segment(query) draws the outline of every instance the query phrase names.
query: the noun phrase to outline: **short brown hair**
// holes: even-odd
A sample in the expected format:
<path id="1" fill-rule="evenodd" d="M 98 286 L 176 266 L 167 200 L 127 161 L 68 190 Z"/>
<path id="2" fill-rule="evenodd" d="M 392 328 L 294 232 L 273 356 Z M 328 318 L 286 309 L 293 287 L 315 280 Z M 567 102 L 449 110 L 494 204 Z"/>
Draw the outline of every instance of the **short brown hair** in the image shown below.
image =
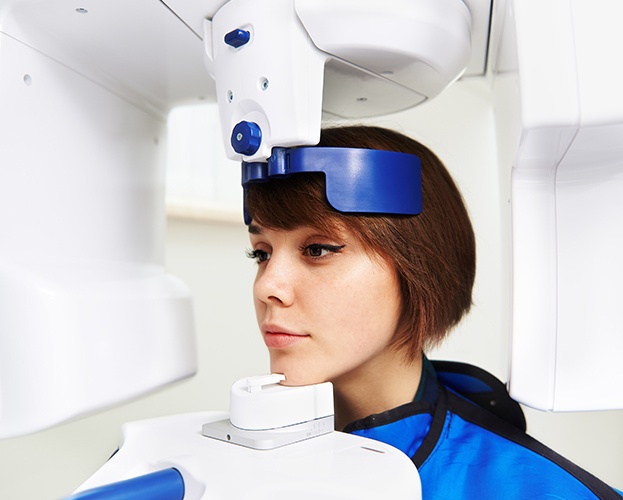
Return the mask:
<path id="1" fill-rule="evenodd" d="M 399 326 L 393 342 L 394 346 L 404 351 L 408 359 L 415 359 L 421 351 L 439 344 L 470 308 L 475 271 L 475 241 L 472 226 L 462 197 L 448 171 L 438 158 L 424 145 L 397 132 L 383 128 L 366 126 L 333 127 L 323 130 L 319 146 L 359 148 L 396 151 L 417 155 L 421 159 L 423 211 L 418 215 L 352 214 L 336 212 L 326 201 L 324 175 L 320 173 L 298 174 L 276 180 L 250 185 L 247 190 L 245 202 L 248 215 L 256 222 L 268 228 L 290 230 L 305 225 L 328 231 L 346 227 L 368 248 L 391 264 L 399 280 L 402 296 L 402 308 Z"/>

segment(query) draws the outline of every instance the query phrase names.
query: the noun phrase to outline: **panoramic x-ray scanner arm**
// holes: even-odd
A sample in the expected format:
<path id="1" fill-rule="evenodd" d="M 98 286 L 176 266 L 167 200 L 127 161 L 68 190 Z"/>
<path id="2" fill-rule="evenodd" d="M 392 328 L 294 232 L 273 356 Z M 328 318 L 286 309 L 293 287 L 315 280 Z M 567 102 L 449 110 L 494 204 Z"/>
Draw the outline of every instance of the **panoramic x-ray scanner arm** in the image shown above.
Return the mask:
<path id="1" fill-rule="evenodd" d="M 506 3 L 506 9 L 499 12 L 502 29 L 494 70 L 495 107 L 499 157 L 502 167 L 512 168 L 512 339 L 509 393 L 517 400 L 538 409 L 560 411 L 623 409 L 623 370 L 619 367 L 623 344 L 623 325 L 620 312 L 623 299 L 623 224 L 623 100 L 619 94 L 623 84 L 623 68 L 619 56 L 623 35 L 618 21 L 623 17 L 623 4 L 615 0 L 599 0 L 594 2 L 519 0 Z"/>
<path id="2" fill-rule="evenodd" d="M 465 72 L 471 57 L 471 15 L 467 6 L 462 0 L 393 0 L 380 7 L 379 2 L 342 0 L 229 0 L 211 19 L 204 22 L 204 37 L 207 68 L 216 79 L 216 95 L 227 154 L 231 158 L 243 159 L 248 162 L 266 160 L 275 146 L 287 147 L 318 144 L 322 111 L 345 117 L 372 116 L 408 108 L 435 96 Z"/>
<path id="3" fill-rule="evenodd" d="M 80 6 L 66 0 L 0 0 L 0 261 L 0 438 L 26 434 L 120 403 L 194 374 L 196 365 L 192 302 L 187 287 L 164 270 L 164 171 L 166 154 L 166 115 L 171 106 L 212 92 L 212 85 L 202 66 L 201 39 L 160 1 L 102 2 Z"/>

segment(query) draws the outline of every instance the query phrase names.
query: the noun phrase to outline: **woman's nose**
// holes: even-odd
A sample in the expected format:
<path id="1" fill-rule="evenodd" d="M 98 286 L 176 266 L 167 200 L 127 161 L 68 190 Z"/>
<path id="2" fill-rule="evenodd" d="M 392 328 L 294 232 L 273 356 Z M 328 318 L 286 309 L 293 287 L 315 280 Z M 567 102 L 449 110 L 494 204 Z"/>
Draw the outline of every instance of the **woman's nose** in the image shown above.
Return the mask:
<path id="1" fill-rule="evenodd" d="M 294 269 L 287 259 L 281 257 L 273 255 L 263 268 L 259 270 L 254 285 L 254 295 L 256 299 L 268 304 L 287 306 L 292 304 L 294 297 Z"/>

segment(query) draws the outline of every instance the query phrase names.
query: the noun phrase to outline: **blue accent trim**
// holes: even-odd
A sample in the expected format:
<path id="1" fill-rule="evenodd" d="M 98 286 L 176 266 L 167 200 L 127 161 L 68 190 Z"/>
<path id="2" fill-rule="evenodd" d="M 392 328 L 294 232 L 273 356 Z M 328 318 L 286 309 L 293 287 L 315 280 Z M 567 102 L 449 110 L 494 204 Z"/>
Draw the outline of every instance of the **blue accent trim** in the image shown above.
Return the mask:
<path id="1" fill-rule="evenodd" d="M 321 172 L 325 174 L 327 200 L 336 211 L 348 213 L 368 213 L 418 215 L 422 210 L 421 161 L 416 155 L 391 151 L 354 148 L 300 147 L 298 148 L 273 148 L 271 156 L 266 164 L 250 163 L 242 162 L 242 184 L 245 190 L 249 183 L 266 181 L 272 178 L 300 173 Z M 245 212 L 245 223 L 250 223 Z"/>
<path id="2" fill-rule="evenodd" d="M 235 48 L 238 48 L 246 44 L 250 41 L 250 32 L 245 30 L 240 29 L 236 29 L 224 35 L 224 41 L 226 44 Z"/>
<path id="3" fill-rule="evenodd" d="M 232 147 L 237 153 L 248 156 L 253 155 L 260 147 L 262 139 L 262 135 L 261 128 L 256 123 L 252 122 L 242 121 L 237 124 L 232 131 L 231 140 Z"/>
<path id="4" fill-rule="evenodd" d="M 248 183 L 257 182 L 262 182 L 268 180 L 268 164 L 263 162 L 254 162 L 250 163 L 243 163 L 242 174 L 242 183 L 243 187 L 246 187 Z"/>
<path id="5" fill-rule="evenodd" d="M 184 481 L 180 472 L 173 468 L 170 468 L 130 479 L 106 485 L 81 492 L 66 498 L 66 500 L 183 500 L 185 491 Z"/>

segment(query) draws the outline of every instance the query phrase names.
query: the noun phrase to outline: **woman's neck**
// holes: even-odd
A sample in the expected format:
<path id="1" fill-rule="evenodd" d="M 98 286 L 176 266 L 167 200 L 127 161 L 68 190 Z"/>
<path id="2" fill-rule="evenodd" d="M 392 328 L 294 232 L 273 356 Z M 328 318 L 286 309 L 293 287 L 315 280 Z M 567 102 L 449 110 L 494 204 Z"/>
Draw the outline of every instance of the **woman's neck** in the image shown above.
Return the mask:
<path id="1" fill-rule="evenodd" d="M 350 423 L 370 415 L 383 412 L 412 401 L 417 391 L 421 379 L 422 363 L 422 356 L 411 362 L 406 361 L 403 355 L 393 349 L 388 349 L 385 353 L 366 366 L 344 375 L 333 381 L 334 389 L 335 413 L 335 428 L 341 430 Z"/>

